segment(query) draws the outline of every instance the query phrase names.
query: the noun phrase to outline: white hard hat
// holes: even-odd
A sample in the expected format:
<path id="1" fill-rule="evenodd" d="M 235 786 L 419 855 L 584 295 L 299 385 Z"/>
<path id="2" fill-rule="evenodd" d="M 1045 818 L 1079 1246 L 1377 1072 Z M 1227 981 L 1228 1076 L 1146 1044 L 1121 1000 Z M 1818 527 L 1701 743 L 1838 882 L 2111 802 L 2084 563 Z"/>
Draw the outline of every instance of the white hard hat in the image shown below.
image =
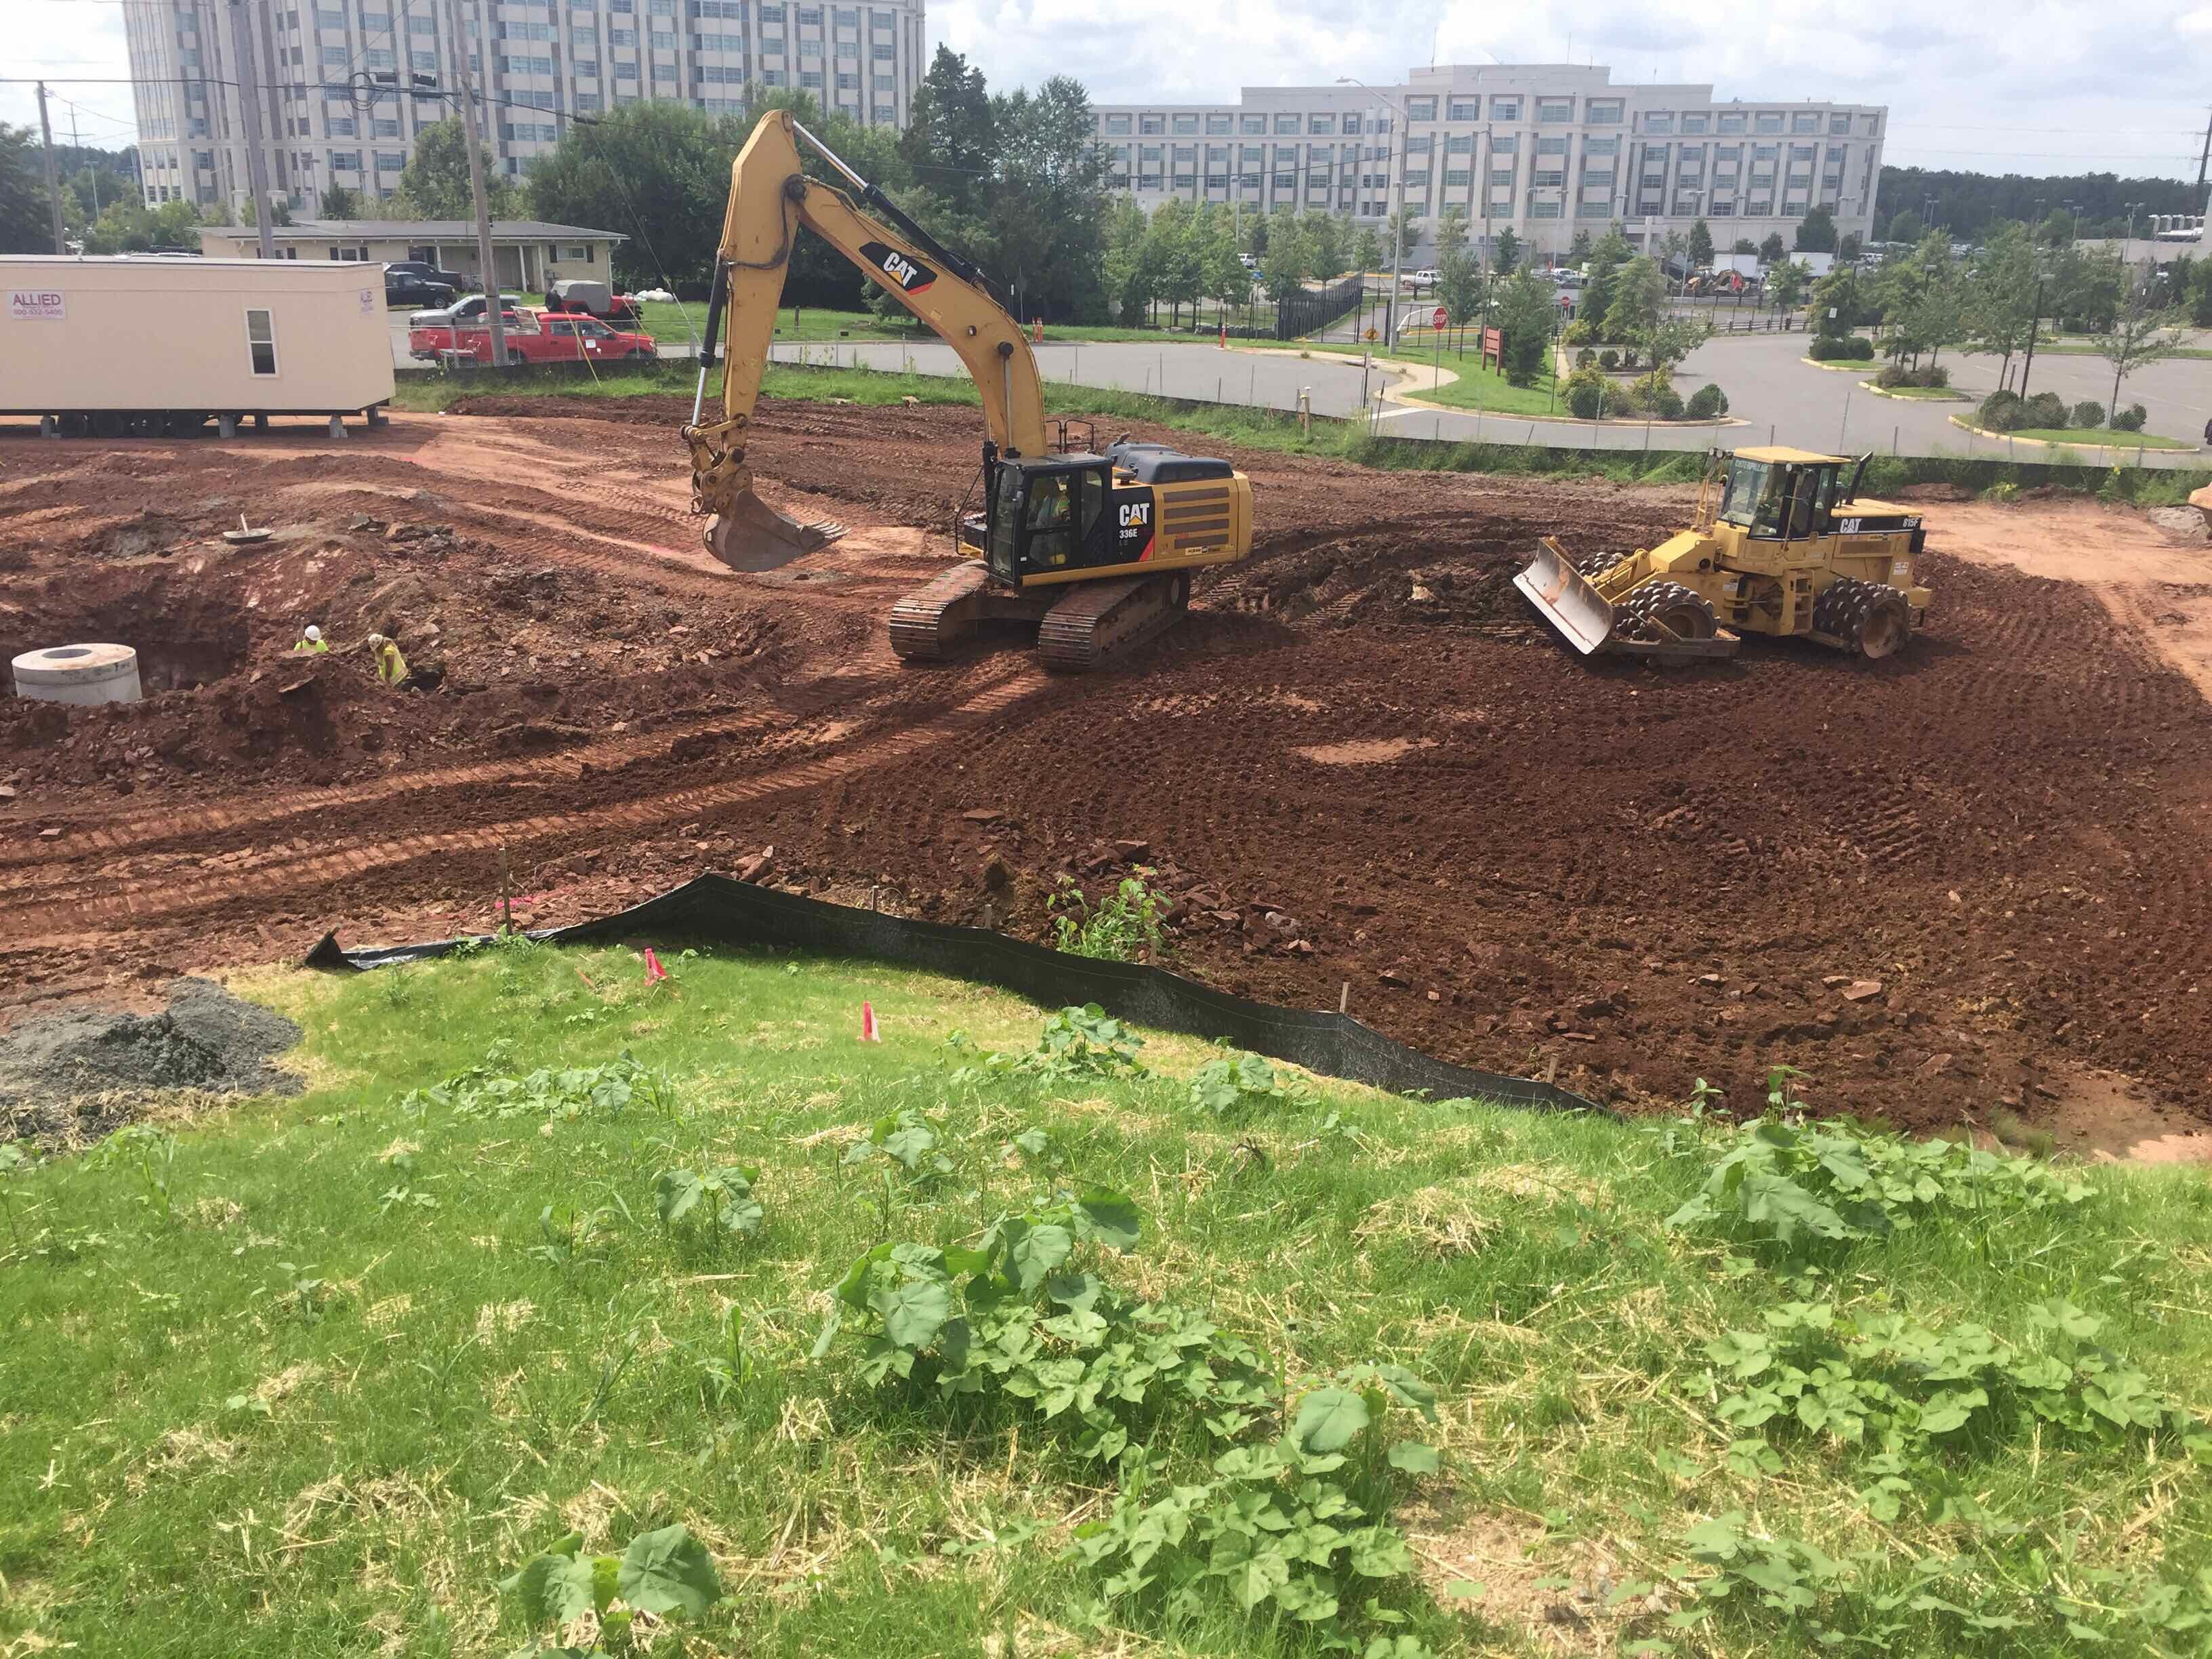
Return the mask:
<path id="1" fill-rule="evenodd" d="M 306 639 L 311 641 L 319 641 L 321 638 L 321 632 L 319 627 L 312 624 L 307 627 L 304 631 Z"/>

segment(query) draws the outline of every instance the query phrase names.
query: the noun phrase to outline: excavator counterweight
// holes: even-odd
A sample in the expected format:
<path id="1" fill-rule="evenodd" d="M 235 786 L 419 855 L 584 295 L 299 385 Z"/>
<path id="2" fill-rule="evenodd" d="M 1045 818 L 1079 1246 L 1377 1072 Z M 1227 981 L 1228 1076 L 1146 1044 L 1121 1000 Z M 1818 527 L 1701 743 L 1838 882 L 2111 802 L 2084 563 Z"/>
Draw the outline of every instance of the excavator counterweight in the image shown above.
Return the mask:
<path id="1" fill-rule="evenodd" d="M 1098 452 L 1068 447 L 1065 421 L 1055 445 L 1045 418 L 1042 385 L 1028 339 L 979 270 L 945 247 L 781 110 L 763 115 L 736 161 L 709 306 L 693 420 L 683 430 L 692 453 L 693 511 L 711 516 L 705 544 L 719 561 L 741 573 L 768 572 L 825 547 L 844 532 L 836 523 L 796 521 L 759 498 L 747 459 L 748 437 L 795 236 L 802 227 L 821 236 L 952 348 L 979 388 L 987 431 L 981 468 L 985 511 L 963 521 L 957 538 L 969 560 L 899 602 L 889 621 L 891 646 L 906 660 L 939 660 L 986 622 L 1035 623 L 1046 665 L 1079 672 L 1132 651 L 1181 618 L 1194 569 L 1236 562 L 1249 554 L 1252 525 L 1250 483 L 1225 462 L 1125 441 Z M 704 420 L 707 377 L 725 315 L 729 334 L 719 419 Z M 809 143 L 856 194 L 805 174 L 798 144 Z"/>

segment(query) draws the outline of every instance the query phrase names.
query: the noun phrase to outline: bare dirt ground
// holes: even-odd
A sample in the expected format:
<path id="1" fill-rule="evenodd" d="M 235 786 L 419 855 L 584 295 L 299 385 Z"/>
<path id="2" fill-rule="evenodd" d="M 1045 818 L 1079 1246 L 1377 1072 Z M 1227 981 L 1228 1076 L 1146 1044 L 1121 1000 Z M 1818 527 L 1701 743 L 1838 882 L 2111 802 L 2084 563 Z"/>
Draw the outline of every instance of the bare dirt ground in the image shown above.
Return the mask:
<path id="1" fill-rule="evenodd" d="M 295 955 L 334 923 L 354 942 L 435 936 L 490 925 L 501 845 L 533 926 L 577 919 L 774 848 L 760 879 L 1037 935 L 1058 875 L 1101 890 L 1135 861 L 1162 871 L 1181 969 L 1248 995 L 1334 1006 L 1448 1058 L 1559 1080 L 1632 1108 L 1679 1099 L 1699 1075 L 1755 1109 L 1769 1065 L 1802 1066 L 1808 1099 L 1917 1127 L 2015 1120 L 2076 1147 L 2118 1149 L 2212 1126 L 2212 735 L 2194 626 L 2212 589 L 2212 559 L 2121 508 L 1929 504 L 1934 623 L 1904 658 L 1863 667 L 1817 647 L 1752 643 L 1735 665 L 1675 674 L 1576 659 L 1528 616 L 1508 578 L 1546 531 L 1579 551 L 1649 543 L 1687 513 L 1692 491 L 1401 473 L 1247 453 L 1261 515 L 1255 557 L 1201 590 L 1191 622 L 1121 672 L 1055 680 L 1011 638 L 939 669 L 902 669 L 883 636 L 890 601 L 944 566 L 980 436 L 973 410 L 773 404 L 754 451 L 764 494 L 853 532 L 824 553 L 766 577 L 735 577 L 699 552 L 673 399 L 529 401 L 396 422 L 343 447 L 280 435 L 231 445 L 0 441 L 0 650 L 111 637 L 139 647 L 152 696 L 136 707 L 84 711 L 0 704 L 0 872 L 11 923 L 0 948 L 0 1015 L 228 963 Z M 358 653 L 286 654 L 309 620 L 343 646 L 380 627 L 446 678 L 436 694 L 386 693 Z M 276 537 L 234 550 L 216 533 L 242 510 Z"/>

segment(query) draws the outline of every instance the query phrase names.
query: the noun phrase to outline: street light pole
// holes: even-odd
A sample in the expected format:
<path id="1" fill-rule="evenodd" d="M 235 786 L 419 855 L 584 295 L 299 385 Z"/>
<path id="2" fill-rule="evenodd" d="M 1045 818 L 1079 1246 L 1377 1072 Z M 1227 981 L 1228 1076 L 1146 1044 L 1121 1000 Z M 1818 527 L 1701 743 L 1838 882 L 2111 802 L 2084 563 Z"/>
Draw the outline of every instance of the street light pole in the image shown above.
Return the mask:
<path id="1" fill-rule="evenodd" d="M 1396 207 L 1391 223 L 1393 240 L 1392 277 L 1385 321 L 1385 349 L 1395 349 L 1398 337 L 1398 311 L 1402 278 L 1404 222 L 1404 173 L 1402 143 L 1409 138 L 1407 116 L 1398 104 L 1357 77 L 1339 76 L 1339 84 L 1358 84 L 1391 108 L 1399 118 L 1394 137 L 1400 142 L 1384 148 L 1394 177 Z"/>

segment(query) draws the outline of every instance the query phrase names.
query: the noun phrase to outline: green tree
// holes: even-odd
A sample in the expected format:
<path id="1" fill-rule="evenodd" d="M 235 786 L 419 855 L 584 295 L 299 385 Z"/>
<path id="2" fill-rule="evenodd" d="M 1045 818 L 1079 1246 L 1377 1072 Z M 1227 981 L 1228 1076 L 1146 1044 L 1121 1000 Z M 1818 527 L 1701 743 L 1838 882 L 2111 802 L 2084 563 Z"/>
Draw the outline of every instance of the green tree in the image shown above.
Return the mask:
<path id="1" fill-rule="evenodd" d="M 1757 255 L 1759 252 L 1758 245 L 1747 238 L 1739 238 L 1733 243 L 1732 252 L 1737 255 Z"/>
<path id="2" fill-rule="evenodd" d="M 2203 193 L 2185 177 L 2123 178 L 2109 173 L 2051 177 L 1884 167 L 1876 192 L 1881 201 L 1918 204 L 1933 199 L 1936 220 L 1962 240 L 1984 242 L 1996 225 L 2007 222 L 2033 223 L 2048 206 L 2078 204 L 2085 234 L 2118 237 L 2126 233 L 2128 205 L 2138 204 L 2136 224 L 2140 229 L 2142 214 L 2184 214 L 2202 211 Z M 1919 229 L 1911 238 L 1896 239 L 1917 241 Z"/>
<path id="3" fill-rule="evenodd" d="M 0 254 L 53 253 L 53 240 L 37 137 L 28 129 L 0 123 Z"/>
<path id="4" fill-rule="evenodd" d="M 1395 246 L 1400 258 L 1408 255 L 1419 240 L 1423 220 L 1421 215 L 1401 207 L 1392 211 L 1386 221 L 1385 249 Z"/>
<path id="5" fill-rule="evenodd" d="M 1701 217 L 1694 222 L 1688 234 L 1688 252 L 1690 261 L 1694 267 L 1703 269 L 1711 267 L 1717 250 L 1706 220 Z"/>
<path id="6" fill-rule="evenodd" d="M 1437 218 L 1433 234 L 1439 257 L 1439 270 L 1444 255 L 1466 246 L 1469 235 L 1469 223 L 1463 209 L 1455 204 L 1446 208 Z"/>
<path id="7" fill-rule="evenodd" d="M 1966 270 L 1965 303 L 1966 344 L 1972 350 L 2001 356 L 2000 386 L 2008 385 L 2013 356 L 2026 347 L 2037 318 L 2039 281 L 2036 252 L 2027 228 L 2015 222 L 1999 225 L 1972 258 Z"/>
<path id="8" fill-rule="evenodd" d="M 1326 282 L 1343 274 L 1346 264 L 1342 221 L 1324 210 L 1315 208 L 1304 215 L 1300 228 L 1307 251 L 1308 275 Z"/>
<path id="9" fill-rule="evenodd" d="M 1592 251 L 1592 240 L 1589 230 L 1586 226 L 1578 226 L 1573 234 L 1567 255 L 1567 262 L 1569 265 L 1578 269 L 1589 260 Z"/>
<path id="10" fill-rule="evenodd" d="M 1206 276 L 1202 231 L 1190 203 L 1177 198 L 1164 204 L 1153 212 L 1148 235 L 1154 246 L 1152 263 L 1156 274 L 1157 298 L 1169 303 L 1170 327 L 1180 327 L 1183 306 L 1194 306 L 1205 288 Z"/>
<path id="11" fill-rule="evenodd" d="M 1506 380 L 1516 387 L 1532 386 L 1543 371 L 1549 354 L 1557 308 L 1553 289 L 1532 273 L 1521 270 L 1500 283 L 1497 309 L 1504 337 L 1504 365 Z"/>
<path id="12" fill-rule="evenodd" d="M 1249 306 L 1253 286 L 1251 275 L 1241 261 L 1232 230 L 1224 222 L 1209 228 L 1204 252 L 1204 293 L 1225 310 L 1231 306 Z"/>
<path id="13" fill-rule="evenodd" d="M 1097 120 L 1082 83 L 1067 76 L 1049 76 L 1033 94 L 1024 89 L 993 97 L 993 116 L 1000 149 L 991 184 L 988 216 L 993 239 L 992 267 L 1016 297 L 1023 313 L 1082 322 L 1101 319 L 1105 311 L 1102 265 L 1108 155 L 1097 140 Z"/>
<path id="14" fill-rule="evenodd" d="M 1301 228 L 1293 220 L 1272 227 L 1260 275 L 1269 298 L 1279 303 L 1299 291 L 1308 273 L 1309 253 Z"/>
<path id="15" fill-rule="evenodd" d="M 363 199 L 360 191 L 343 185 L 334 185 L 323 191 L 316 215 L 319 219 L 341 222 L 363 218 Z"/>
<path id="16" fill-rule="evenodd" d="M 1835 252 L 1838 243 L 1838 233 L 1831 210 L 1824 206 L 1814 206 L 1797 225 L 1793 246 L 1796 252 Z"/>
<path id="17" fill-rule="evenodd" d="M 1762 262 L 1770 266 L 1781 263 L 1785 258 L 1787 251 L 1779 232 L 1771 232 L 1759 245 L 1758 252 Z"/>
<path id="18" fill-rule="evenodd" d="M 1925 228 L 1917 214 L 1908 209 L 1894 214 L 1887 222 L 1882 240 L 1893 244 L 1899 243 L 1917 246 L 1925 234 Z"/>
<path id="19" fill-rule="evenodd" d="M 2118 307 L 2111 326 L 2096 339 L 2097 350 L 2115 369 L 2111 407 L 2117 410 L 2123 380 L 2136 370 L 2172 356 L 2183 343 L 2180 312 L 2155 304 L 2147 289 L 2136 286 Z"/>
<path id="20" fill-rule="evenodd" d="M 475 212 L 463 121 L 458 114 L 420 131 L 413 154 L 400 176 L 397 216 L 451 220 L 471 220 Z M 499 171 L 489 149 L 480 143 L 489 213 L 494 219 L 513 217 L 520 209 L 520 192 Z"/>
<path id="21" fill-rule="evenodd" d="M 1361 271 L 1370 273 L 1377 271 L 1382 265 L 1381 238 L 1373 226 L 1361 227 L 1354 240 L 1352 252 L 1352 264 Z"/>
<path id="22" fill-rule="evenodd" d="M 1859 233 L 1854 232 L 1843 235 L 1838 245 L 1838 258 L 1843 261 L 1856 261 L 1861 257 L 1863 251 L 1863 240 Z"/>
<path id="23" fill-rule="evenodd" d="M 1657 326 L 1663 313 L 1667 298 L 1666 282 L 1656 259 L 1643 255 L 1627 262 L 1611 287 L 1602 327 L 1606 339 L 1637 342 Z"/>
<path id="24" fill-rule="evenodd" d="M 1650 362 L 1650 374 L 1656 384 L 1669 384 L 1674 369 L 1692 351 L 1710 339 L 1715 332 L 1712 324 L 1703 317 L 1662 317 L 1635 337 L 1635 343 Z"/>
<path id="25" fill-rule="evenodd" d="M 1117 194 L 1109 209 L 1105 229 L 1106 253 L 1106 292 L 1116 321 L 1126 326 L 1141 326 L 1158 293 L 1158 283 L 1148 241 L 1149 221 L 1133 197 Z"/>
<path id="26" fill-rule="evenodd" d="M 1482 312 L 1484 289 L 1480 266 L 1462 241 L 1461 245 L 1449 248 L 1440 258 L 1437 301 L 1446 309 L 1450 324 L 1461 325 L 1474 320 Z"/>
<path id="27" fill-rule="evenodd" d="M 2132 285 L 2132 274 L 2117 251 L 2084 250 L 2069 240 L 2051 250 L 2044 258 L 2050 275 L 2051 311 L 2069 330 L 2101 334 L 2111 327 Z"/>
<path id="28" fill-rule="evenodd" d="M 1814 332 L 1820 337 L 1838 340 L 1851 333 L 1857 327 L 1880 319 L 1880 309 L 1871 298 L 1871 286 L 1855 267 L 1838 264 L 1814 286 Z"/>
<path id="29" fill-rule="evenodd" d="M 1885 320 L 1892 326 L 1889 355 L 1900 361 L 1909 356 L 1917 365 L 1924 353 L 1932 365 L 1943 348 L 1966 337 L 1969 331 L 1966 285 L 1944 232 L 1927 232 L 1911 254 L 1885 267 L 1883 289 Z"/>
<path id="30" fill-rule="evenodd" d="M 1778 310 L 1793 312 L 1803 304 L 1811 280 L 1810 267 L 1802 261 L 1786 259 L 1771 268 L 1768 274 L 1768 291 Z"/>
<path id="31" fill-rule="evenodd" d="M 2182 301 L 2186 306 L 2191 324 L 2199 328 L 2212 328 L 2212 258 L 2195 262 L 2186 281 L 2185 289 L 2180 290 Z"/>
<path id="32" fill-rule="evenodd" d="M 1586 267 L 1587 282 L 1577 307 L 1578 313 L 1604 329 L 1614 296 L 1616 274 L 1627 265 L 1635 254 L 1618 226 L 1613 226 L 1593 245 Z M 1607 329 L 1606 338 L 1624 337 L 1613 336 Z"/>
<path id="33" fill-rule="evenodd" d="M 1495 274 L 1501 278 L 1511 275 L 1518 268 L 1522 247 L 1521 240 L 1510 227 L 1500 229 L 1497 238 L 1493 264 Z"/>
<path id="34" fill-rule="evenodd" d="M 924 78 L 915 90 L 907 127 L 898 140 L 898 150 L 917 184 L 963 214 L 975 217 L 988 191 L 999 152 L 994 110 L 983 74 L 960 54 L 940 43 Z"/>
<path id="35" fill-rule="evenodd" d="M 2038 243 L 2045 247 L 2055 249 L 2069 246 L 2077 239 L 2079 229 L 2075 216 L 2069 211 L 2061 209 L 2052 210 L 2041 222 L 2035 232 Z"/>

